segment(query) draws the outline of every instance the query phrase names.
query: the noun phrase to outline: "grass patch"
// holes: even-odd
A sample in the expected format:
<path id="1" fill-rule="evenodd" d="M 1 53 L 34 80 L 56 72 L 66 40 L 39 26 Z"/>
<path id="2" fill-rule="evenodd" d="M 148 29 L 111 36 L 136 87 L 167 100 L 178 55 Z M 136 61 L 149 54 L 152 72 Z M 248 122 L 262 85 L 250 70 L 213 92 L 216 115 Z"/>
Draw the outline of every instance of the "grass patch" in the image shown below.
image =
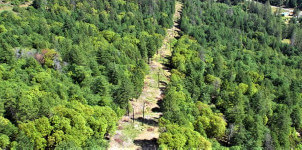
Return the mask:
<path id="1" fill-rule="evenodd" d="M 289 39 L 284 39 L 283 38 L 282 43 L 288 44 L 291 44 L 291 40 Z"/>
<path id="2" fill-rule="evenodd" d="M 0 13 L 4 11 L 12 11 L 13 7 L 9 5 L 0 5 Z"/>
<path id="3" fill-rule="evenodd" d="M 274 6 L 271 7 L 272 13 L 275 13 L 279 11 L 280 8 L 280 13 L 283 13 L 285 11 L 283 9 L 278 7 L 272 7 Z"/>
<path id="4" fill-rule="evenodd" d="M 133 141 L 134 138 L 137 137 L 140 132 L 139 130 L 132 126 L 134 125 L 130 124 L 128 125 L 126 125 L 123 130 L 122 133 L 123 131 L 123 135 L 122 140 L 125 141 Z"/>

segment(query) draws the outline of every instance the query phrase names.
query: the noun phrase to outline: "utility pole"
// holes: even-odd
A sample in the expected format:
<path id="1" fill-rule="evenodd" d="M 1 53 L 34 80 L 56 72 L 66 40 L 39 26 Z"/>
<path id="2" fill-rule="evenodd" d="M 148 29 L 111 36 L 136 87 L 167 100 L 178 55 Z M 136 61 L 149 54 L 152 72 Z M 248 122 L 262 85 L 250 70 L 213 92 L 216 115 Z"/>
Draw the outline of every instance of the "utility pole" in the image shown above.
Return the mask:
<path id="1" fill-rule="evenodd" d="M 145 110 L 144 112 L 145 108 L 145 101 L 143 104 L 143 113 L 142 126 L 144 125 L 144 114 Z"/>
<path id="2" fill-rule="evenodd" d="M 133 108 L 133 126 L 134 124 L 134 106 Z"/>
<path id="3" fill-rule="evenodd" d="M 160 78 L 159 80 L 160 76 L 160 68 L 158 71 L 158 89 L 160 86 Z"/>
<path id="4" fill-rule="evenodd" d="M 130 116 L 129 117 L 130 113 L 129 115 L 130 112 L 129 106 L 130 107 L 128 104 L 127 109 L 127 114 L 129 118 Z"/>
<path id="5" fill-rule="evenodd" d="M 172 38 L 169 43 L 170 43 L 170 53 L 172 53 L 172 43 L 171 42 Z M 166 64 L 169 64 L 169 59 L 165 59 L 167 60 Z"/>

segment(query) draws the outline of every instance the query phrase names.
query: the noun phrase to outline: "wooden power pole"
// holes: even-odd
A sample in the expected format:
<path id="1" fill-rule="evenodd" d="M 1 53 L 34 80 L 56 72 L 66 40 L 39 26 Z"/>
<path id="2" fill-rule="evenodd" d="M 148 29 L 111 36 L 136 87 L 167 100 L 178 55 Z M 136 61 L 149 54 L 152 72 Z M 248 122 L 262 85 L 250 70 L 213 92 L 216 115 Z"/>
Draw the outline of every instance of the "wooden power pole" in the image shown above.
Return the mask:
<path id="1" fill-rule="evenodd" d="M 133 126 L 134 124 L 134 106 L 133 108 Z"/>
<path id="2" fill-rule="evenodd" d="M 160 68 L 158 71 L 158 89 L 160 86 Z"/>
<path id="3" fill-rule="evenodd" d="M 145 101 L 143 104 L 143 114 L 142 123 L 142 127 L 144 124 L 144 122 L 145 118 L 144 120 L 145 116 L 144 118 L 145 108 Z"/>

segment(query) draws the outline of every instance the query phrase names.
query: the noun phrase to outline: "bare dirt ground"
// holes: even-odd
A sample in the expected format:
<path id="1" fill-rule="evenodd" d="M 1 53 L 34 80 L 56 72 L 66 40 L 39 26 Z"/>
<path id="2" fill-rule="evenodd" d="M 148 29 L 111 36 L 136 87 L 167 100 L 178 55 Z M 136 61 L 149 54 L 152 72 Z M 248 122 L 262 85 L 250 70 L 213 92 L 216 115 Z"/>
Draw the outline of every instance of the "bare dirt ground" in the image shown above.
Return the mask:
<path id="1" fill-rule="evenodd" d="M 160 110 L 160 104 L 164 96 L 164 92 L 165 88 L 169 81 L 170 73 L 170 69 L 164 64 L 168 62 L 168 59 L 171 55 L 170 41 L 179 36 L 178 20 L 180 19 L 181 15 L 182 7 L 181 3 L 177 2 L 175 7 L 174 22 L 173 27 L 167 30 L 167 34 L 163 41 L 163 45 L 162 46 L 152 60 L 150 64 L 150 69 L 149 73 L 145 78 L 143 91 L 141 95 L 138 99 L 131 102 L 132 107 L 134 111 L 134 124 L 133 121 L 133 113 L 131 112 L 129 116 L 124 116 L 119 122 L 118 128 L 115 135 L 111 137 L 110 142 L 109 149 L 113 150 L 117 149 L 150 150 L 158 149 L 157 138 L 158 140 L 160 134 L 158 124 L 158 120 L 162 114 Z M 143 106 L 145 103 L 145 119 L 143 119 Z"/>
<path id="2" fill-rule="evenodd" d="M 28 1 L 30 2 L 26 2 L 23 4 L 22 4 L 18 6 L 22 8 L 30 6 L 33 2 L 34 1 Z"/>

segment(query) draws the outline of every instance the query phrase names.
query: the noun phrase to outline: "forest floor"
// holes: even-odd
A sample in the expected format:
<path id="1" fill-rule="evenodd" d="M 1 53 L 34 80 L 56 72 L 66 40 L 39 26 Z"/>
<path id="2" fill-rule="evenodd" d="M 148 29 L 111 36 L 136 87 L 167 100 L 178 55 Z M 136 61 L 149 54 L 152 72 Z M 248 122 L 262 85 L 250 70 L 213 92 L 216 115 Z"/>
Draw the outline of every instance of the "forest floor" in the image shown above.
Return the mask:
<path id="1" fill-rule="evenodd" d="M 160 107 L 162 101 L 164 96 L 164 91 L 169 81 L 170 74 L 170 69 L 167 65 L 171 56 L 171 48 L 170 43 L 173 39 L 178 37 L 180 29 L 177 27 L 179 26 L 178 22 L 181 16 L 182 6 L 181 2 L 177 2 L 175 8 L 174 20 L 174 24 L 172 28 L 168 29 L 165 38 L 164 38 L 162 47 L 158 51 L 158 52 L 153 58 L 150 64 L 149 63 L 150 69 L 149 74 L 145 78 L 144 83 L 144 87 L 142 93 L 138 99 L 130 102 L 133 110 L 134 110 L 134 123 L 133 120 L 133 111 L 128 115 L 122 117 L 118 124 L 118 128 L 115 135 L 110 139 L 109 149 L 113 150 L 118 149 L 123 149 L 144 150 L 149 149 L 151 150 L 158 149 L 157 138 L 158 140 L 160 134 L 158 124 L 158 120 L 162 114 Z M 145 108 L 144 115 L 144 120 L 143 117 L 143 108 Z"/>

